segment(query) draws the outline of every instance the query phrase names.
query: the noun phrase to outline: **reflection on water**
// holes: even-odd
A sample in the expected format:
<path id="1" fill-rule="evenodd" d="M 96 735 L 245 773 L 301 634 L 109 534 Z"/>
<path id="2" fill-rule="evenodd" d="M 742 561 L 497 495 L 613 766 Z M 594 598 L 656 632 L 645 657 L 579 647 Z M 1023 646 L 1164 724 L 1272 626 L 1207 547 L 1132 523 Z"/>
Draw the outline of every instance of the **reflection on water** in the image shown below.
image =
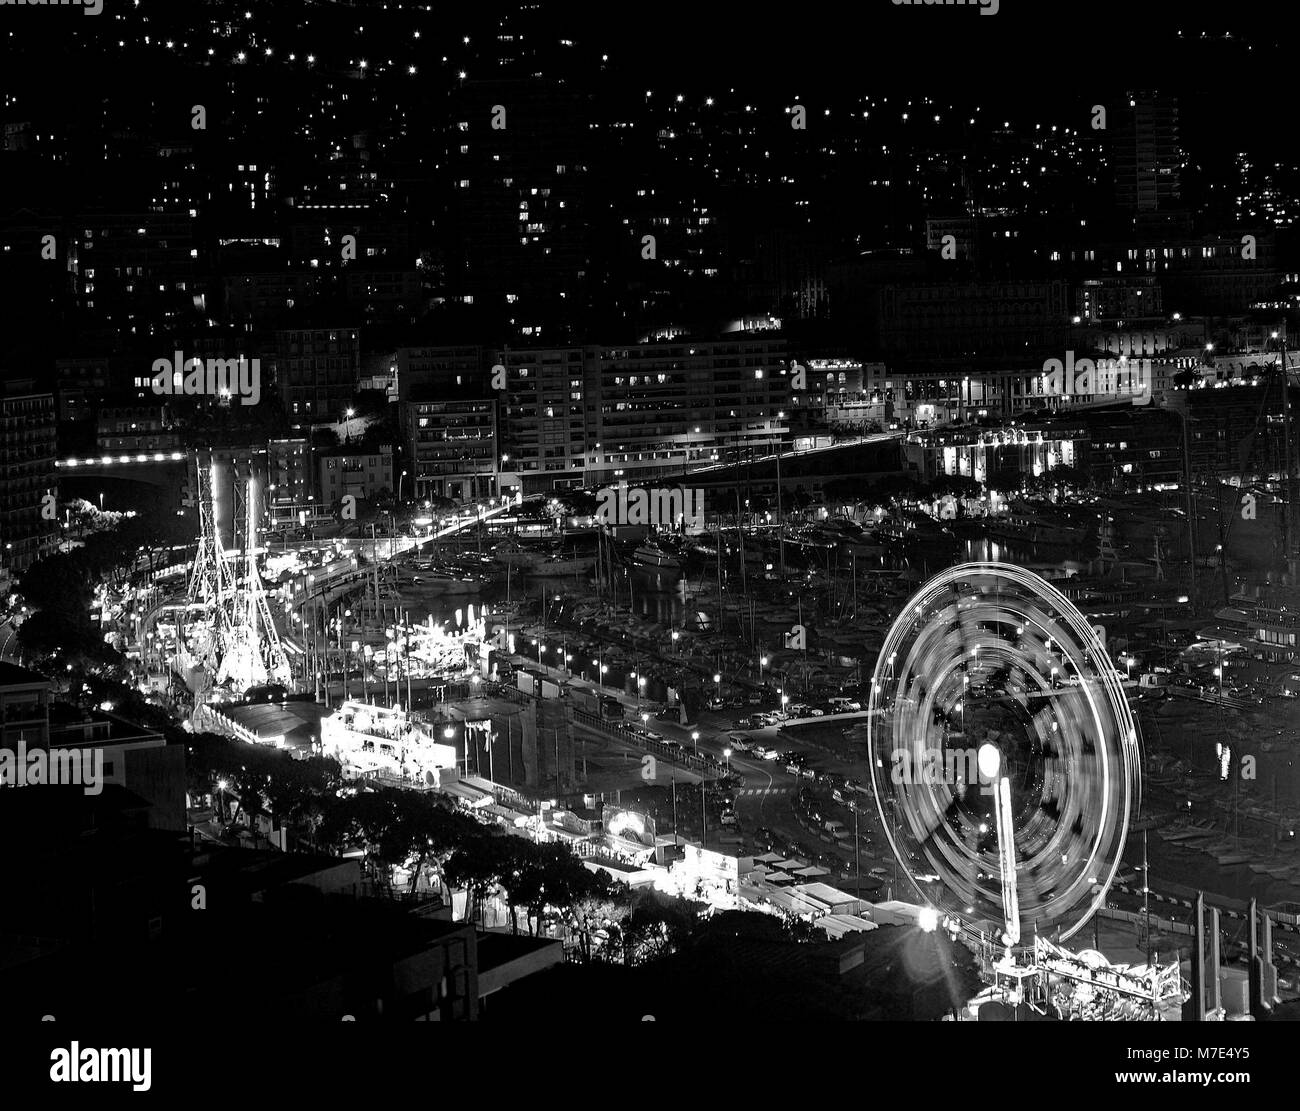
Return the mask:
<path id="1" fill-rule="evenodd" d="M 987 539 L 966 540 L 962 547 L 962 562 L 1004 562 L 1042 572 L 1054 569 L 1061 573 L 1076 574 L 1087 570 L 1088 563 L 1062 557 L 1062 549 L 1059 545 L 1042 547 L 1030 544 L 1016 544 Z"/>

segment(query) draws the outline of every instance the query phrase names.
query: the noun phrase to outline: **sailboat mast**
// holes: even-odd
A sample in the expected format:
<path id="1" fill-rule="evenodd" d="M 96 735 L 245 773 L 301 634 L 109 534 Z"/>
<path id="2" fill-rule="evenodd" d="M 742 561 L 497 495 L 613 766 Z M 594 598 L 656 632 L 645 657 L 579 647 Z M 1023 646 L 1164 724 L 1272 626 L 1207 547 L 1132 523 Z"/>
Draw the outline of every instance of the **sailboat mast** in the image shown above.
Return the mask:
<path id="1" fill-rule="evenodd" d="M 781 581 L 785 581 L 785 556 L 783 508 L 781 484 L 781 472 L 780 468 L 781 458 L 779 444 L 776 456 L 776 486 L 777 508 L 777 520 L 779 540 L 779 557 Z"/>

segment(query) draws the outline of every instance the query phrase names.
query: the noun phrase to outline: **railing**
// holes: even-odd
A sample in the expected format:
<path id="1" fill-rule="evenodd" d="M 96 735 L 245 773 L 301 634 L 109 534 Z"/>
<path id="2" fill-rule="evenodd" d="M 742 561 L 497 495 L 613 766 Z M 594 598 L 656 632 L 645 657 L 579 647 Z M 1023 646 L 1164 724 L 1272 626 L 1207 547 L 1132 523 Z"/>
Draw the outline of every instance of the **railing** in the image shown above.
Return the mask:
<path id="1" fill-rule="evenodd" d="M 496 689 L 493 693 L 508 700 L 521 705 L 529 705 L 535 697 L 514 687 L 503 684 L 496 684 Z"/>
<path id="2" fill-rule="evenodd" d="M 701 772 L 719 772 L 722 765 L 713 757 L 706 755 L 696 755 L 636 733 L 627 725 L 609 721 L 588 712 L 574 708 L 574 721 L 604 733 L 611 737 L 640 748 L 670 762 Z"/>

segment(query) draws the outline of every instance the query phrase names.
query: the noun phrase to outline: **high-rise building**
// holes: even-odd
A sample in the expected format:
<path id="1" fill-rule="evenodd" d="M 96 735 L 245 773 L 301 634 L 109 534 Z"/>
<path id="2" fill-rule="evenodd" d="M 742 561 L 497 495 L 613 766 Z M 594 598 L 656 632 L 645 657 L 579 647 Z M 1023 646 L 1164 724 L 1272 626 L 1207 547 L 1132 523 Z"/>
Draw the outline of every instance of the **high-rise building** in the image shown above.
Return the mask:
<path id="1" fill-rule="evenodd" d="M 312 473 L 310 444 L 306 438 L 287 438 L 267 441 L 267 493 L 266 504 L 273 524 L 293 523 L 299 519 L 300 512 L 314 513 L 317 505 L 315 477 Z"/>
<path id="2" fill-rule="evenodd" d="M 459 501 L 477 500 L 497 493 L 497 469 L 496 400 L 488 396 L 432 399 L 427 397 L 408 402 L 406 409 L 407 433 L 410 446 L 409 458 L 414 468 L 414 482 L 407 490 L 419 498 L 444 497 Z"/>
<path id="3" fill-rule="evenodd" d="M 686 475 L 694 467 L 771 453 L 789 440 L 792 392 L 785 340 L 739 337 L 717 341 L 661 343 L 602 349 L 587 384 L 587 441 L 584 468 L 593 484 Z"/>
<path id="4" fill-rule="evenodd" d="M 354 395 L 360 375 L 360 345 L 358 328 L 334 328 L 285 329 L 276 332 L 276 377 L 286 416 L 291 422 L 336 421 L 342 417 Z"/>
<path id="5" fill-rule="evenodd" d="M 1179 113 L 1176 99 L 1154 93 L 1136 92 L 1131 94 L 1112 123 L 1112 151 L 1117 206 L 1132 215 L 1150 214 L 1169 208 L 1179 200 L 1182 157 L 1179 141 Z"/>
<path id="6" fill-rule="evenodd" d="M 21 571 L 37 559 L 54 550 L 57 540 L 56 418 L 53 393 L 34 391 L 31 381 L 8 383 L 0 397 L 0 556 L 5 567 L 12 571 Z"/>
<path id="7" fill-rule="evenodd" d="M 444 497 L 459 501 L 487 498 L 497 493 L 497 404 L 486 362 L 488 352 L 476 345 L 399 348 L 396 354 L 397 378 L 407 438 L 410 481 L 403 491 L 421 498 Z"/>
<path id="8" fill-rule="evenodd" d="M 790 438 L 791 381 L 783 340 L 738 337 L 715 341 L 679 341 L 618 347 L 592 346 L 501 351 L 496 360 L 507 373 L 501 416 L 502 486 L 530 493 L 570 487 L 677 477 L 696 467 L 745 458 L 752 453 L 770 453 Z"/>

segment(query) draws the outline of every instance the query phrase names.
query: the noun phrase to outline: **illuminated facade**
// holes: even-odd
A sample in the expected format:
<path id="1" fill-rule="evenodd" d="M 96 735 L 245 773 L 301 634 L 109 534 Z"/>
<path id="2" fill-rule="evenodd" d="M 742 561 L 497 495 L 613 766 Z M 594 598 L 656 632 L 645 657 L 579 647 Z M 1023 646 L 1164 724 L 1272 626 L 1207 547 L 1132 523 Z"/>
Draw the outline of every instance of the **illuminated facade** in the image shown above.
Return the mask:
<path id="1" fill-rule="evenodd" d="M 1062 465 L 1079 466 L 1087 453 L 1088 436 L 1082 429 L 1013 427 L 996 429 L 963 428 L 910 434 L 904 441 L 903 450 L 906 467 L 924 482 L 946 475 L 960 475 L 981 482 L 992 482 L 996 476 L 1013 472 L 1025 477 L 1036 476 Z"/>
<path id="2" fill-rule="evenodd" d="M 507 373 L 502 415 L 503 482 L 521 485 L 525 493 L 569 486 L 639 481 L 682 474 L 687 468 L 770 453 L 789 440 L 792 396 L 789 361 L 784 340 L 740 337 L 712 342 L 675 341 L 619 347 L 579 347 L 504 351 L 496 357 Z"/>
<path id="3" fill-rule="evenodd" d="M 455 780 L 457 759 L 455 746 L 437 741 L 426 726 L 398 708 L 372 705 L 350 700 L 321 722 L 322 754 L 339 760 L 348 778 L 380 775 L 407 780 L 419 786 L 442 786 L 449 778 Z"/>

